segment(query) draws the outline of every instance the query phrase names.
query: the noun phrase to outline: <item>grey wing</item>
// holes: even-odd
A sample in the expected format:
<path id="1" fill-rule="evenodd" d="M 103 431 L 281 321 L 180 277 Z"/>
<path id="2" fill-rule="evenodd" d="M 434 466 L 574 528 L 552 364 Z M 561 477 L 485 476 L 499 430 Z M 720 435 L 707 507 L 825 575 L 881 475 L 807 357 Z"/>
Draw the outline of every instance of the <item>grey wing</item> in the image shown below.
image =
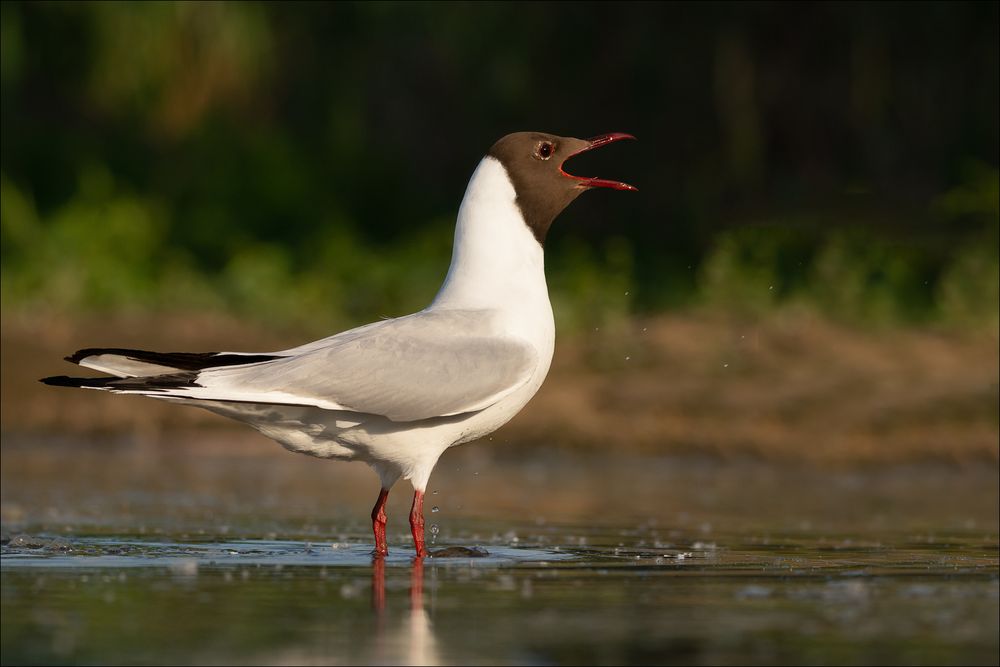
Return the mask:
<path id="1" fill-rule="evenodd" d="M 481 314 L 470 310 L 450 313 L 428 313 L 382 322 L 329 339 L 299 355 L 242 367 L 211 369 L 199 373 L 190 387 L 169 388 L 165 394 L 196 399 L 286 403 L 382 415 L 394 421 L 412 421 L 482 410 L 527 383 L 538 363 L 538 357 L 533 347 L 520 339 L 492 334 Z"/>

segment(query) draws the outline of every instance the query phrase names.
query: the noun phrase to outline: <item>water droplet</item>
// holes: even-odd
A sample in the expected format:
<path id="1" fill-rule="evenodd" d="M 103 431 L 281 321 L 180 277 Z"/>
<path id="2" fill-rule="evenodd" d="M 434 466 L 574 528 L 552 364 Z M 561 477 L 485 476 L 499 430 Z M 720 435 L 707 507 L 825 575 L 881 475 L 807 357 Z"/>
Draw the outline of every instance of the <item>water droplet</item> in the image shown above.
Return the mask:
<path id="1" fill-rule="evenodd" d="M 644 327 L 642 328 L 642 332 L 646 332 L 648 328 Z"/>
<path id="2" fill-rule="evenodd" d="M 439 491 L 437 490 L 433 490 L 432 493 L 432 495 L 438 495 Z"/>
<path id="3" fill-rule="evenodd" d="M 432 524 L 430 528 L 430 530 L 431 534 L 437 536 L 440 531 L 440 527 L 436 524 Z"/>
<path id="4" fill-rule="evenodd" d="M 772 284 L 770 287 L 769 285 L 769 290 L 773 290 L 774 288 L 774 287 Z"/>
<path id="5" fill-rule="evenodd" d="M 440 508 L 437 506 L 433 506 L 431 510 L 433 512 L 431 513 L 436 513 L 440 511 Z"/>
<path id="6" fill-rule="evenodd" d="M 626 296 L 628 296 L 629 295 L 629 291 L 625 291 L 624 294 Z"/>
<path id="7" fill-rule="evenodd" d="M 727 363 L 723 364 L 724 369 L 725 368 L 728 368 L 729 364 Z"/>
<path id="8" fill-rule="evenodd" d="M 630 360 L 630 356 L 626 356 L 625 359 L 627 361 L 629 361 Z"/>

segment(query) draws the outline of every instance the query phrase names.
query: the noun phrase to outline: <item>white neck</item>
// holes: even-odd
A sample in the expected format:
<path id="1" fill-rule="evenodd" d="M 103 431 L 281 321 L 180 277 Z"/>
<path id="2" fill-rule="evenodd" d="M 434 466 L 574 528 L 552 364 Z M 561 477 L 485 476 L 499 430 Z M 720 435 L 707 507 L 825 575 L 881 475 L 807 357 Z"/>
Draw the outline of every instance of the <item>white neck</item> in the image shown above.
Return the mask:
<path id="1" fill-rule="evenodd" d="M 500 310 L 537 311 L 543 307 L 551 315 L 545 278 L 543 249 L 526 224 L 516 203 L 515 189 L 503 165 L 488 155 L 479 164 L 470 181 L 458 214 L 451 265 L 444 283 L 430 308 L 482 308 Z"/>

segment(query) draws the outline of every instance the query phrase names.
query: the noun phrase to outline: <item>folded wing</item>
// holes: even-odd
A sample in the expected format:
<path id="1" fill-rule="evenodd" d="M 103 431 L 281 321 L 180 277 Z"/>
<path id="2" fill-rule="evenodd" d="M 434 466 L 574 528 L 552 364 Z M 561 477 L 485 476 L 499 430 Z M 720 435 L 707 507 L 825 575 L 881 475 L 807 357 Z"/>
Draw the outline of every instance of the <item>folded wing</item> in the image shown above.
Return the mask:
<path id="1" fill-rule="evenodd" d="M 534 348 L 522 340 L 497 334 L 491 325 L 489 315 L 480 311 L 425 311 L 407 317 L 380 322 L 282 353 L 266 361 L 151 376 L 86 380 L 51 378 L 53 384 L 70 384 L 118 392 L 187 399 L 302 405 L 380 415 L 401 422 L 455 415 L 485 409 L 528 382 L 538 362 Z"/>

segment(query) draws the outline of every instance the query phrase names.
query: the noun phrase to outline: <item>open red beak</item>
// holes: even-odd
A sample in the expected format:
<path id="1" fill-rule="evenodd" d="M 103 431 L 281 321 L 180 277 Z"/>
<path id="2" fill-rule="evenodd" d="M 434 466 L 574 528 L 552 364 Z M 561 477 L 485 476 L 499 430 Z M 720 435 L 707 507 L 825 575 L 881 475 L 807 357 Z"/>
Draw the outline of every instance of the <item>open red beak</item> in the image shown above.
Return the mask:
<path id="1" fill-rule="evenodd" d="M 575 176 L 564 171 L 560 165 L 560 172 L 569 178 L 579 181 L 578 186 L 586 188 L 597 187 L 602 187 L 620 190 L 639 191 L 634 186 L 621 182 L 597 178 Z M 634 136 L 624 133 L 611 133 L 586 139 L 587 145 L 583 148 L 571 154 L 567 159 L 596 148 L 621 140 L 635 140 Z"/>

